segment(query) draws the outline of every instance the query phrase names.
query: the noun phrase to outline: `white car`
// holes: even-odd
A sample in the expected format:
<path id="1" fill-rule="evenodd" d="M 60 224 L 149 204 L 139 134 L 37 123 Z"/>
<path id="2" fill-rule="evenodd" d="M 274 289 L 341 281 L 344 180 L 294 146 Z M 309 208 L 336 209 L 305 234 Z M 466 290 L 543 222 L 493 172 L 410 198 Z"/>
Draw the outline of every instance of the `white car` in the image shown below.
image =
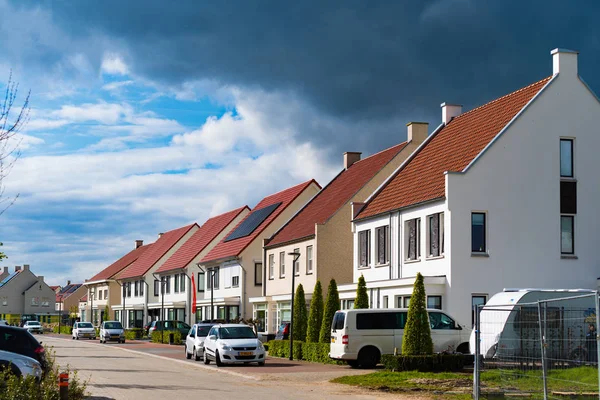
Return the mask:
<path id="1" fill-rule="evenodd" d="M 94 340 L 96 339 L 96 330 L 90 322 L 75 322 L 73 326 L 72 333 L 72 340 L 78 340 L 81 338 L 86 338 Z"/>
<path id="2" fill-rule="evenodd" d="M 36 333 L 43 334 L 43 326 L 37 321 L 26 321 L 23 326 L 23 328 L 28 330 L 31 333 Z"/>
<path id="3" fill-rule="evenodd" d="M 0 350 L 0 368 L 5 367 L 11 368 L 12 372 L 18 376 L 25 377 L 32 376 L 39 381 L 42 377 L 42 368 L 40 363 L 34 359 L 26 356 L 8 351 Z"/>
<path id="4" fill-rule="evenodd" d="M 262 343 L 257 337 L 252 328 L 247 325 L 241 324 L 220 324 L 212 327 L 204 342 L 204 364 L 209 364 L 211 360 L 215 362 L 218 367 L 224 364 L 249 363 L 256 362 L 260 366 L 264 366 L 266 357 L 265 349 Z"/>
<path id="5" fill-rule="evenodd" d="M 105 343 L 108 341 L 116 341 L 120 343 L 125 343 L 125 334 L 121 322 L 117 321 L 103 321 L 100 330 L 100 343 Z"/>
<path id="6" fill-rule="evenodd" d="M 185 354 L 187 359 L 191 359 L 193 357 L 195 361 L 199 361 L 204 355 L 204 342 L 210 330 L 214 325 L 210 323 L 201 323 L 199 324 L 194 324 L 186 337 L 185 344 Z"/>

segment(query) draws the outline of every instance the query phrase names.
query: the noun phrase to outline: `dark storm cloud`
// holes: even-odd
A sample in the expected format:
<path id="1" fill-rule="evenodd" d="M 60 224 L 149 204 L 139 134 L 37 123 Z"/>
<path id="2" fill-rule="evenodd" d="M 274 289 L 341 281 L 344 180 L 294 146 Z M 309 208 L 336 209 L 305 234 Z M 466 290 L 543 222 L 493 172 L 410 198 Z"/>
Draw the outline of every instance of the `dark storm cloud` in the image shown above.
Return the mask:
<path id="1" fill-rule="evenodd" d="M 458 102 L 470 108 L 551 74 L 550 49 L 557 47 L 571 48 L 581 51 L 580 72 L 596 91 L 600 86 L 600 76 L 595 73 L 600 62 L 599 27 L 600 1 L 487 1 L 483 0 L 291 2 L 279 1 L 202 2 L 197 1 L 157 2 L 112 0 L 97 2 L 53 0 L 42 3 L 61 27 L 76 36 L 102 32 L 127 48 L 128 63 L 136 73 L 169 85 L 196 79 L 211 78 L 222 83 L 273 90 L 291 91 L 325 114 L 351 121 L 383 121 L 398 117 L 405 119 L 430 119 L 436 126 L 439 121 L 438 105 L 443 101 Z"/>

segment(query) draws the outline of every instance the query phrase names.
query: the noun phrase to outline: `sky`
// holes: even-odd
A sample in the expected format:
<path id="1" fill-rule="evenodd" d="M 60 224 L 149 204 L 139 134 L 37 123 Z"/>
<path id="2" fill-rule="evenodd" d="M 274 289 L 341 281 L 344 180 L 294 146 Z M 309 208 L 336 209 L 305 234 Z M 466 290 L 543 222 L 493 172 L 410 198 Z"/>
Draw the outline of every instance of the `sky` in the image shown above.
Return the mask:
<path id="1" fill-rule="evenodd" d="M 344 151 L 361 151 L 364 157 L 406 140 L 406 122 L 427 121 L 431 131 L 441 123 L 441 102 L 462 104 L 465 111 L 552 74 L 550 50 L 558 47 L 579 50 L 579 73 L 595 91 L 600 91 L 600 49 L 600 2 L 455 0 L 251 2 L 155 1 L 58 1 L 0 0 L 0 90 L 4 91 L 10 72 L 20 88 L 13 114 L 31 90 L 29 121 L 17 138 L 21 155 L 3 182 L 5 200 L 19 194 L 17 201 L 0 216 L 0 240 L 8 257 L 2 264 L 11 267 L 28 264 L 51 285 L 88 279 L 132 249 L 137 238 L 151 244 L 163 232 L 245 205 L 252 207 L 263 197 L 314 177 L 323 186 L 341 170 Z"/>

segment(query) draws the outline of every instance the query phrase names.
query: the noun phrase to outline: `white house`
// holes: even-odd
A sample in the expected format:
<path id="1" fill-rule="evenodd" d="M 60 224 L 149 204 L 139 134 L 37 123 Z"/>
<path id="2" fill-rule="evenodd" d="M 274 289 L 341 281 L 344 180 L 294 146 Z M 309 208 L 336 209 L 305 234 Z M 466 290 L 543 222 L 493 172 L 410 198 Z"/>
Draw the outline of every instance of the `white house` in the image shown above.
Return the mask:
<path id="1" fill-rule="evenodd" d="M 367 281 L 371 308 L 407 306 L 417 272 L 424 274 L 429 307 L 445 309 L 457 318 L 459 323 L 470 328 L 472 323 L 472 305 L 485 303 L 490 295 L 509 287 L 564 288 L 595 288 L 600 266 L 596 251 L 599 240 L 600 213 L 596 211 L 600 200 L 599 160 L 596 152 L 600 149 L 599 100 L 577 73 L 578 52 L 557 49 L 552 51 L 553 75 L 468 112 L 462 112 L 461 106 L 442 104 L 442 123 L 364 204 L 354 203 L 354 282 L 362 273 Z M 340 296 L 346 306 L 354 297 L 356 284 L 340 286 Z"/>

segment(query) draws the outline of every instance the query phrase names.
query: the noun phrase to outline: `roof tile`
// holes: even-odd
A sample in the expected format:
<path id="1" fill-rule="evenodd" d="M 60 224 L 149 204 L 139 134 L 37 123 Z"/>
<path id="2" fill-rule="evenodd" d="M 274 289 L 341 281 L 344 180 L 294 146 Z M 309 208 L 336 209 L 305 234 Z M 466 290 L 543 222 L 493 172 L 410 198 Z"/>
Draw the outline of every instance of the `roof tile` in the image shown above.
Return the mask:
<path id="1" fill-rule="evenodd" d="M 534 96 L 546 85 L 550 77 L 542 80 L 458 116 L 453 119 L 434 136 L 381 190 L 373 197 L 359 214 L 356 219 L 366 218 L 405 207 L 440 198 L 445 197 L 445 171 L 461 172 L 466 168 Z"/>
<path id="2" fill-rule="evenodd" d="M 149 249 L 152 244 L 141 246 L 131 251 L 97 274 L 88 281 L 92 282 L 106 280 L 111 278 L 115 275 L 120 272 L 127 267 L 137 260 L 145 251 Z"/>

